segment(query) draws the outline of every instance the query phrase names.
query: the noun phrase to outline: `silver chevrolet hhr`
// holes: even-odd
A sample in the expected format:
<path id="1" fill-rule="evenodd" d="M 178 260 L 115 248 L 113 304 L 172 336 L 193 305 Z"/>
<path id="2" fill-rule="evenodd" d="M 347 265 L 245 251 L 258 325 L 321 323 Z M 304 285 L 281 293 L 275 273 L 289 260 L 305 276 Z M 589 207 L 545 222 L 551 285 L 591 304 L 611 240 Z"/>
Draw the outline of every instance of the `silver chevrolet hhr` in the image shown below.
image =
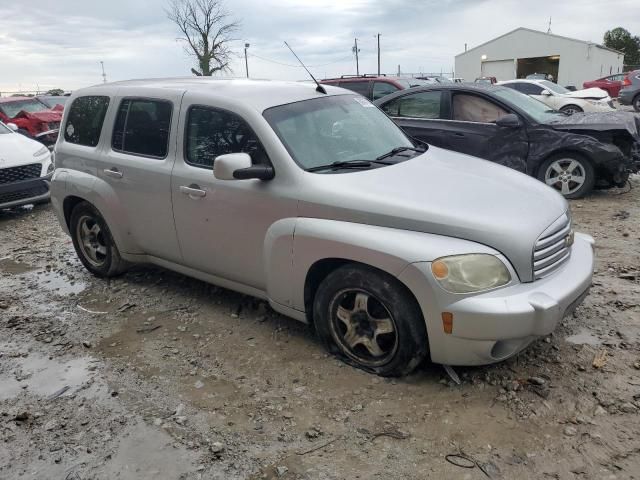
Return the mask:
<path id="1" fill-rule="evenodd" d="M 447 365 L 483 365 L 513 356 L 538 337 L 549 334 L 564 315 L 582 300 L 591 284 L 593 265 L 593 239 L 573 232 L 567 202 L 548 186 L 513 170 L 476 158 L 413 142 L 377 108 L 362 97 L 343 89 L 300 83 L 191 78 L 129 81 L 77 90 L 69 100 L 55 152 L 57 168 L 52 180 L 52 200 L 62 226 L 71 236 L 79 258 L 89 271 L 104 278 L 119 274 L 131 263 L 148 262 L 268 301 L 277 312 L 314 325 L 326 348 L 351 364 L 381 375 L 407 374 L 425 358 Z"/>

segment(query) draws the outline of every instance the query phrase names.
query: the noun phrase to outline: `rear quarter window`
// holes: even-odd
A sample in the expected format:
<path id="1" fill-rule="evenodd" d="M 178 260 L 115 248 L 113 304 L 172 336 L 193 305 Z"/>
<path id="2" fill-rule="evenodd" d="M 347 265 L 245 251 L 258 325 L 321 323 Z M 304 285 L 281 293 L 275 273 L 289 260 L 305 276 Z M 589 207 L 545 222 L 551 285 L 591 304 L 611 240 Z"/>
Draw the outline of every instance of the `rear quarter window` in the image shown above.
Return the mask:
<path id="1" fill-rule="evenodd" d="M 64 129 L 64 138 L 66 142 L 72 143 L 85 146 L 94 147 L 98 144 L 104 120 L 109 104 L 110 98 L 107 96 L 83 96 L 75 99 L 69 108 L 69 112 Z"/>

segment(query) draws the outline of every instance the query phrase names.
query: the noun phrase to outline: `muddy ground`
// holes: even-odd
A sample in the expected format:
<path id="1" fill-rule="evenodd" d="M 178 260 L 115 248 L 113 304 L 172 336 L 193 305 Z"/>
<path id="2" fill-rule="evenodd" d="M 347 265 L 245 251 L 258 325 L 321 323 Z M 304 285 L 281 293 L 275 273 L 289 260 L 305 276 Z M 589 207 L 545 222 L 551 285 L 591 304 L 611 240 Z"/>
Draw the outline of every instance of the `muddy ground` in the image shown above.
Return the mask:
<path id="1" fill-rule="evenodd" d="M 272 312 L 264 303 L 165 270 L 140 266 L 112 282 L 94 278 L 80 266 L 68 237 L 63 234 L 49 206 L 0 212 L 0 479 L 8 479 L 420 479 L 547 478 L 568 479 L 640 479 L 640 177 L 634 177 L 632 190 L 601 191 L 571 204 L 577 230 L 593 234 L 597 243 L 597 269 L 589 298 L 550 337 L 541 339 L 519 356 L 496 366 L 457 369 L 463 385 L 454 385 L 439 366 L 426 365 L 406 379 L 383 379 L 349 367 L 326 354 L 307 327 Z M 448 463 L 445 456 L 462 452 L 478 463 L 470 469 Z"/>

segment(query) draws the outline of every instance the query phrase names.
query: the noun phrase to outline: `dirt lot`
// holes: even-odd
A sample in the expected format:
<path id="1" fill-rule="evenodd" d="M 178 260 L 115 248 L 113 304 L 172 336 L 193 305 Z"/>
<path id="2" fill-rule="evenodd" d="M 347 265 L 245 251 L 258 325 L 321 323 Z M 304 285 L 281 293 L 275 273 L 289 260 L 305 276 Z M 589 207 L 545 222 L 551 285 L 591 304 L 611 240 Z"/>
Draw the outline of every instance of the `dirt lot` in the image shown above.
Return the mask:
<path id="1" fill-rule="evenodd" d="M 518 357 L 494 367 L 457 369 L 463 385 L 454 385 L 439 366 L 428 365 L 405 379 L 385 380 L 353 369 L 326 355 L 307 327 L 272 312 L 264 303 L 169 272 L 151 267 L 137 267 L 121 278 L 108 282 L 91 277 L 79 264 L 69 239 L 63 234 L 48 206 L 0 213 L 0 479 L 8 479 L 298 479 L 471 479 L 496 478 L 621 479 L 640 477 L 640 180 L 635 176 L 632 189 L 598 192 L 571 205 L 577 228 L 596 237 L 597 267 L 592 290 L 584 304 L 549 337 L 540 340 Z M 473 458 L 477 464 L 467 469 L 449 463 L 445 456 L 461 452 Z"/>

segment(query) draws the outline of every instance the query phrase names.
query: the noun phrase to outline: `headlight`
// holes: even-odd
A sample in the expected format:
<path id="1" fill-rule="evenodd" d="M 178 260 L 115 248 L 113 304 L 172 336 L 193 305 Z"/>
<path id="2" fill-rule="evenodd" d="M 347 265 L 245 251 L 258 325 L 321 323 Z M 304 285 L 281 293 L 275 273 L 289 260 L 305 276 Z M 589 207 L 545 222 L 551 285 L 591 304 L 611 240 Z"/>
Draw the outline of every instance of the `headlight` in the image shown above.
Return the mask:
<path id="1" fill-rule="evenodd" d="M 49 152 L 48 148 L 45 146 L 44 146 L 41 148 L 32 155 L 35 157 L 39 157 L 44 155 Z"/>
<path id="2" fill-rule="evenodd" d="M 501 260 L 493 255 L 487 254 L 466 254 L 439 258 L 432 263 L 431 267 L 434 277 L 444 289 L 452 293 L 468 293 L 481 291 L 505 285 L 510 282 L 511 278 L 509 271 Z"/>

